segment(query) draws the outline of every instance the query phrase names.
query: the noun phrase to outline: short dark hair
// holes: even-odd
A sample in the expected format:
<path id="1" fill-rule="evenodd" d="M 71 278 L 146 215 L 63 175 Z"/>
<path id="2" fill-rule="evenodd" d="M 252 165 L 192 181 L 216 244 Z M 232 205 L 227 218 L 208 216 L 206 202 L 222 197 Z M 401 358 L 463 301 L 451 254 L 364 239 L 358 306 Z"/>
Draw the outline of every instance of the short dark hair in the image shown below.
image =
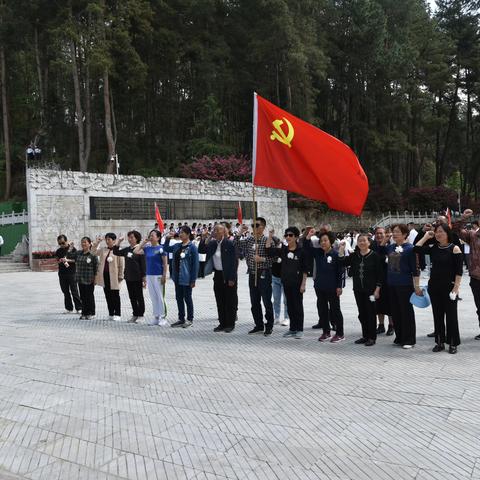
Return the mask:
<path id="1" fill-rule="evenodd" d="M 444 223 L 437 223 L 434 228 L 434 232 L 435 232 L 439 229 L 437 228 L 442 228 L 445 232 L 447 235 L 448 242 L 451 243 L 453 242 L 453 234 L 452 230 L 449 226 L 448 224 Z"/>
<path id="2" fill-rule="evenodd" d="M 320 235 L 319 239 L 321 240 L 322 237 L 327 236 L 329 240 L 331 245 L 333 245 L 336 239 L 334 233 L 330 231 L 326 232 L 322 232 Z"/>
<path id="3" fill-rule="evenodd" d="M 189 226 L 185 225 L 184 225 L 180 228 L 180 232 L 186 233 L 186 234 L 190 236 L 191 234 L 191 228 Z"/>
<path id="4" fill-rule="evenodd" d="M 256 222 L 260 222 L 264 227 L 266 226 L 266 222 L 265 218 L 261 217 L 256 217 L 255 223 Z"/>
<path id="5" fill-rule="evenodd" d="M 106 234 L 105 235 L 105 239 L 108 238 L 110 238 L 112 240 L 116 240 L 116 238 L 117 238 L 115 233 L 110 232 Z"/>
<path id="6" fill-rule="evenodd" d="M 402 223 L 397 223 L 399 224 L 394 224 L 391 229 L 393 233 L 394 228 L 398 228 L 405 237 L 405 238 L 408 237 L 409 233 L 410 233 L 406 224 Z"/>
<path id="7" fill-rule="evenodd" d="M 90 244 L 92 244 L 92 243 L 91 239 L 87 236 L 85 236 L 81 238 L 81 242 L 85 240 L 86 241 Z"/>
<path id="8" fill-rule="evenodd" d="M 138 231 L 134 230 L 127 232 L 127 237 L 131 235 L 133 235 L 138 243 L 140 243 L 141 239 L 142 239 L 141 235 Z"/>
<path id="9" fill-rule="evenodd" d="M 298 228 L 294 226 L 290 227 L 289 227 L 285 230 L 285 234 L 286 236 L 289 232 L 294 234 L 294 236 L 298 238 L 300 236 L 300 232 Z"/>
<path id="10" fill-rule="evenodd" d="M 378 226 L 374 229 L 374 233 L 375 233 L 379 230 L 383 230 L 386 231 L 386 228 L 384 227 Z"/>
<path id="11" fill-rule="evenodd" d="M 67 240 L 67 239 L 66 235 L 62 234 L 60 234 L 57 238 L 57 242 L 61 240 L 62 240 L 66 242 Z"/>
<path id="12" fill-rule="evenodd" d="M 149 236 L 154 232 L 157 237 L 157 238 L 161 238 L 161 232 L 159 230 L 155 229 L 154 229 L 150 231 Z"/>

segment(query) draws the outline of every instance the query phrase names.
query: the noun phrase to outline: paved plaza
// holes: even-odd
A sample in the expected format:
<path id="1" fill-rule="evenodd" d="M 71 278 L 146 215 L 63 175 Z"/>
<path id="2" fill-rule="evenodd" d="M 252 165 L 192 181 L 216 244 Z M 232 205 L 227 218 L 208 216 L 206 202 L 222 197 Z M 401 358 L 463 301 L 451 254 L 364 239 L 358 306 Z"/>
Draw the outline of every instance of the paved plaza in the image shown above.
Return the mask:
<path id="1" fill-rule="evenodd" d="M 281 338 L 286 327 L 276 327 L 271 338 L 246 335 L 252 325 L 246 275 L 239 276 L 239 321 L 233 334 L 212 333 L 216 318 L 211 279 L 200 280 L 194 291 L 196 314 L 194 327 L 185 330 L 108 321 L 103 292 L 97 287 L 97 319 L 81 322 L 76 315 L 62 315 L 63 306 L 56 273 L 17 273 L 0 275 L 0 479 L 62 480 L 181 479 L 209 480 L 218 479 L 334 479 L 462 480 L 480 477 L 480 343 L 472 338 L 479 333 L 468 278 L 464 276 L 459 306 L 462 344 L 457 355 L 430 352 L 434 342 L 425 335 L 432 330 L 431 310 L 417 312 L 417 346 L 409 351 L 392 347 L 392 338 L 381 335 L 375 348 L 353 345 L 360 333 L 350 281 L 341 300 L 345 319 L 346 341 L 338 345 L 318 343 L 318 333 L 309 327 L 316 322 L 315 297 L 310 279 L 305 299 L 306 334 L 303 340 Z M 172 283 L 168 284 L 169 321 L 176 320 Z M 123 285 L 122 302 L 124 321 L 131 315 L 127 293 Z"/>

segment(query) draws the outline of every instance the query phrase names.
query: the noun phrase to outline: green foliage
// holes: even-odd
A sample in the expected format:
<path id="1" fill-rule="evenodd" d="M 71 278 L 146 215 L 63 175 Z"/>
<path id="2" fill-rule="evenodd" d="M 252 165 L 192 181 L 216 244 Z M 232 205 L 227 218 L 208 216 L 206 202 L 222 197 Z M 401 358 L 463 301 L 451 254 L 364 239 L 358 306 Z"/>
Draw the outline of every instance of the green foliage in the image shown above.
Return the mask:
<path id="1" fill-rule="evenodd" d="M 194 158 L 239 156 L 251 154 L 253 90 L 351 145 L 366 170 L 371 187 L 369 208 L 396 209 L 402 192 L 427 185 L 460 187 L 462 195 L 480 196 L 480 51 L 478 6 L 469 0 L 439 0 L 435 15 L 429 11 L 424 0 L 239 0 L 72 0 L 58 3 L 47 0 L 19 0 L 3 3 L 0 39 L 6 46 L 8 100 L 13 154 L 14 194 L 18 196 L 23 184 L 25 146 L 36 137 L 46 157 L 67 169 L 79 169 L 71 43 L 75 45 L 83 103 L 88 95 L 91 106 L 91 144 L 90 171 L 105 171 L 106 147 L 103 102 L 104 72 L 108 71 L 115 122 L 116 146 L 123 174 L 180 175 L 182 166 Z M 3 155 L 0 161 L 0 179 L 4 170 Z"/>

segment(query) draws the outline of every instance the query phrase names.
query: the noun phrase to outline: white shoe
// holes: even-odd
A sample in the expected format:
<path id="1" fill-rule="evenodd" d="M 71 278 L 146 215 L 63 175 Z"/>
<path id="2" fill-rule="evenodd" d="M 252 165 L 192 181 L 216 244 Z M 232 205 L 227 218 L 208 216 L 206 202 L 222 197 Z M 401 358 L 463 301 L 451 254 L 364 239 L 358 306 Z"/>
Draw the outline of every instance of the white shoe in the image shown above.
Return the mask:
<path id="1" fill-rule="evenodd" d="M 158 325 L 161 326 L 165 326 L 169 325 L 169 323 L 165 318 L 161 318 L 163 319 L 160 319 Z"/>
<path id="2" fill-rule="evenodd" d="M 107 320 L 112 321 L 114 320 L 114 316 L 110 316 L 112 315 L 108 316 Z"/>
<path id="3" fill-rule="evenodd" d="M 280 318 L 275 318 L 274 323 L 275 325 L 279 325 L 281 322 L 280 323 Z"/>
<path id="4" fill-rule="evenodd" d="M 113 320 L 119 322 L 122 320 L 121 316 L 113 316 Z"/>
<path id="5" fill-rule="evenodd" d="M 415 346 L 414 345 L 410 345 L 406 344 L 401 348 L 406 349 L 411 349 Z"/>
<path id="6" fill-rule="evenodd" d="M 290 324 L 289 319 L 284 319 L 281 323 L 282 326 L 289 326 Z"/>
<path id="7" fill-rule="evenodd" d="M 67 310 L 66 310 L 62 313 L 65 314 L 72 314 L 75 312 Z"/>
<path id="8" fill-rule="evenodd" d="M 152 326 L 159 325 L 159 319 L 160 318 L 156 317 L 147 323 L 149 324 L 147 325 Z"/>

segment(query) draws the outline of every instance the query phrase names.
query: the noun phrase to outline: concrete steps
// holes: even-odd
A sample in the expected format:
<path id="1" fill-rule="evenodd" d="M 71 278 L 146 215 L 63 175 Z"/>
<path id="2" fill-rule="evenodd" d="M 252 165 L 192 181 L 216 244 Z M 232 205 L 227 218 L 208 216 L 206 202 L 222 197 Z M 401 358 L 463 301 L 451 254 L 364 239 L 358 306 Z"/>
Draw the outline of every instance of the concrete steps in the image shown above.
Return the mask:
<path id="1" fill-rule="evenodd" d="M 0 257 L 0 274 L 5 273 L 25 272 L 30 271 L 29 265 L 24 263 L 14 262 L 10 255 Z"/>

